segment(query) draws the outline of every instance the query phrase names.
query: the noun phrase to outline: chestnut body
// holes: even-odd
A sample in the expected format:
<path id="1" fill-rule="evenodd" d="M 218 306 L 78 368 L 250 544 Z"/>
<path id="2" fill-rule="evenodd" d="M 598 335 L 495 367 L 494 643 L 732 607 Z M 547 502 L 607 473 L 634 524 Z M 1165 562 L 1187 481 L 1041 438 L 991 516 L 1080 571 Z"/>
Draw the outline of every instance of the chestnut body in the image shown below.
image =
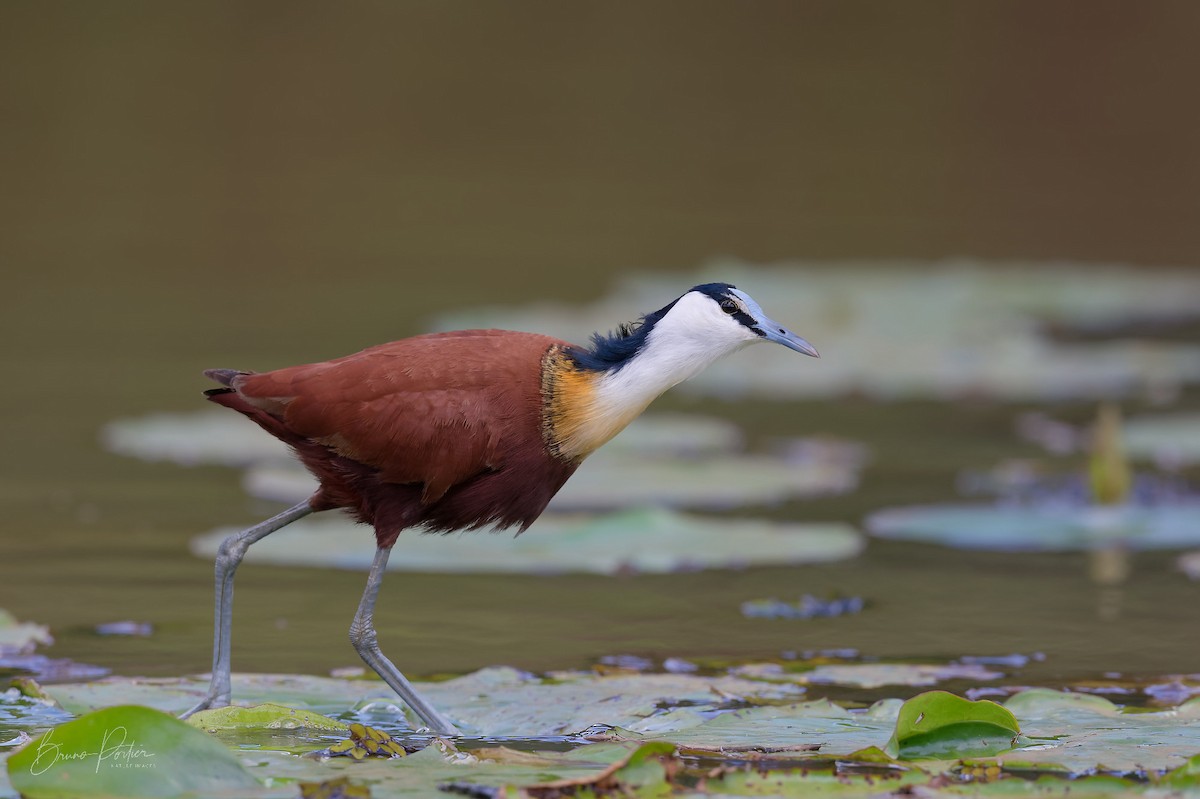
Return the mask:
<path id="1" fill-rule="evenodd" d="M 546 369 L 560 360 L 551 356 L 571 345 L 551 337 L 510 331 L 480 330 L 424 335 L 374 347 L 343 358 L 262 373 L 215 370 L 209 374 L 229 386 L 207 392 L 210 400 L 240 412 L 289 445 L 321 484 L 309 503 L 315 511 L 342 507 L 375 529 L 379 546 L 390 547 L 406 527 L 445 532 L 488 525 L 529 527 L 580 463 L 551 453 L 544 439 Z"/>

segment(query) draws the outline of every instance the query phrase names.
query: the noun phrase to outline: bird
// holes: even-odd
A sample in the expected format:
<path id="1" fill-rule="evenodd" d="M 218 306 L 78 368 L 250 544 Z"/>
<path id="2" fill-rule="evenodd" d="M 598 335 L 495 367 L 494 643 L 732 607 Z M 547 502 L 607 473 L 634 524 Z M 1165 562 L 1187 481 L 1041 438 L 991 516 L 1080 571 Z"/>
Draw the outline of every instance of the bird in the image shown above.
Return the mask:
<path id="1" fill-rule="evenodd" d="M 258 524 L 224 539 L 216 556 L 213 667 L 206 697 L 182 715 L 231 704 L 230 648 L 234 573 L 250 545 L 310 513 L 341 508 L 375 530 L 376 549 L 363 595 L 350 628 L 350 640 L 361 658 L 393 689 L 434 735 L 459 735 L 459 728 L 425 699 L 380 649 L 372 617 L 390 552 L 405 529 L 444 533 L 483 527 L 527 529 L 588 455 L 616 435 L 667 389 L 698 374 L 716 360 L 757 342 L 773 342 L 812 357 L 820 357 L 813 345 L 772 320 L 750 296 L 729 283 L 707 283 L 693 287 L 663 307 L 609 333 L 595 333 L 586 347 L 541 334 L 489 329 L 428 333 L 373 347 L 332 360 L 263 372 L 211 369 L 204 374 L 221 385 L 204 392 L 209 401 L 239 412 L 288 445 L 320 485 L 308 499 Z"/>

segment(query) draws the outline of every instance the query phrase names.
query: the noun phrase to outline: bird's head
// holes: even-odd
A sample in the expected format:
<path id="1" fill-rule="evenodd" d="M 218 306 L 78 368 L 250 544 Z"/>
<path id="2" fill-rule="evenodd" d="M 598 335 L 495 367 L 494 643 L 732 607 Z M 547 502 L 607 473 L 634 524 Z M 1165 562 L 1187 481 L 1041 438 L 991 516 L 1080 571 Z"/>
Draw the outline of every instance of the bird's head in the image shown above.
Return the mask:
<path id="1" fill-rule="evenodd" d="M 667 313 L 667 317 L 676 314 L 692 318 L 687 321 L 702 328 L 715 340 L 727 340 L 732 344 L 765 341 L 777 343 L 803 354 L 820 358 L 819 353 L 810 343 L 771 319 L 749 295 L 727 283 L 710 283 L 697 286 L 681 297 Z"/>
<path id="2" fill-rule="evenodd" d="M 745 293 L 724 282 L 697 285 L 666 306 L 610 333 L 593 335 L 591 348 L 566 347 L 561 368 L 549 360 L 549 377 L 542 377 L 547 390 L 546 433 L 550 448 L 558 456 L 570 459 L 582 458 L 613 437 L 665 390 L 694 376 L 716 360 L 756 342 L 772 341 L 809 356 L 819 357 L 816 348 L 766 315 L 758 304 Z"/>
<path id="3" fill-rule="evenodd" d="M 748 294 L 727 283 L 709 283 L 696 286 L 667 305 L 608 335 L 594 334 L 590 350 L 577 350 L 573 356 L 579 365 L 591 370 L 617 372 L 634 362 L 656 364 L 672 372 L 677 370 L 684 374 L 684 379 L 718 358 L 756 342 L 771 341 L 810 356 L 819 357 L 817 350 L 809 343 L 770 318 Z"/>

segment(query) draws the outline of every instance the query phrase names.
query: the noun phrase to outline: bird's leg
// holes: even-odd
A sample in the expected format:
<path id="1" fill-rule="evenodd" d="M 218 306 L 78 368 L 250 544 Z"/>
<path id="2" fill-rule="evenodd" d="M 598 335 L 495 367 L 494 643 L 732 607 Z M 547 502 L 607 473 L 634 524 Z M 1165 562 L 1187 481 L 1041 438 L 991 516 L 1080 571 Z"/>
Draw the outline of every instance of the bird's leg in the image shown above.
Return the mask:
<path id="1" fill-rule="evenodd" d="M 230 658 L 233 582 L 235 572 L 249 546 L 290 523 L 314 511 L 306 500 L 259 524 L 228 537 L 219 546 L 215 564 L 215 606 L 213 663 L 210 687 L 206 697 L 179 717 L 185 718 L 200 710 L 229 705 L 231 696 L 231 667 Z"/>
<path id="2" fill-rule="evenodd" d="M 417 714 L 434 733 L 441 735 L 457 735 L 461 734 L 455 725 L 439 712 L 421 696 L 407 679 L 387 657 L 383 655 L 378 645 L 373 620 L 374 607 L 390 552 L 390 547 L 380 547 L 377 551 L 369 574 L 366 588 L 350 629 L 351 642 L 361 657 Z"/>

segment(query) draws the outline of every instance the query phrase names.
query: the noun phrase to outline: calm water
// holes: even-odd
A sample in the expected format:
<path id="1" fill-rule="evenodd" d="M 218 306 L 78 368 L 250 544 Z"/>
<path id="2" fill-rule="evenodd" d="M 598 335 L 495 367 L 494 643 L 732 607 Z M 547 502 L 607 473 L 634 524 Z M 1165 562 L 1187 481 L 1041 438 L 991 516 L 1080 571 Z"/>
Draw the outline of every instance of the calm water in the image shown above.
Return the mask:
<path id="1" fill-rule="evenodd" d="M 531 6 L 529 18 L 490 6 L 399 4 L 341 16 L 322 6 L 215 3 L 185 6 L 7 4 L 0 12 L 0 97 L 14 122 L 0 134 L 0 261 L 10 281 L 0 300 L 5 372 L 0 607 L 51 625 L 59 642 L 46 653 L 103 665 L 125 674 L 179 674 L 208 668 L 212 566 L 187 555 L 188 536 L 224 523 L 253 522 L 274 510 L 245 499 L 233 471 L 140 464 L 101 451 L 96 431 L 114 416 L 199 407 L 203 367 L 268 368 L 324 358 L 419 331 L 434 313 L 490 302 L 593 298 L 628 269 L 688 270 L 707 257 L 973 256 L 1200 264 L 1194 132 L 1200 113 L 1173 85 L 1200 65 L 1189 34 L 1196 11 L 1089 13 L 1086 36 L 1074 11 L 1033 6 L 882 6 L 873 20 L 842 4 L 670 5 L 570 14 L 559 5 Z M 389 575 L 377 622 L 387 651 L 412 674 L 450 673 L 502 662 L 539 670 L 578 666 L 607 653 L 752 658 L 793 650 L 852 647 L 874 657 L 1046 652 L 1022 675 L 1045 681 L 1109 672 L 1200 672 L 1195 591 L 1161 554 L 1137 555 L 1128 585 L 1104 590 L 1089 582 L 1084 555 L 1015 556 L 873 542 L 860 559 L 830 566 L 631 578 Z M 665 405 L 716 413 L 743 423 L 753 436 L 832 433 L 869 443 L 876 455 L 855 495 L 773 508 L 779 517 L 857 520 L 882 505 L 951 498 L 955 472 L 1034 452 L 1012 436 L 1012 405 L 874 404 L 849 398 L 827 403 L 700 405 L 669 398 Z M 318 673 L 357 661 L 345 638 L 363 574 L 246 565 L 238 575 L 234 668 Z M 834 592 L 864 595 L 872 605 L 858 617 L 804 623 L 742 619 L 737 607 L 748 598 Z M 98 638 L 93 624 L 130 618 L 155 624 L 150 639 Z M 1092 412 L 1083 406 L 1052 409 L 1078 421 Z"/>

